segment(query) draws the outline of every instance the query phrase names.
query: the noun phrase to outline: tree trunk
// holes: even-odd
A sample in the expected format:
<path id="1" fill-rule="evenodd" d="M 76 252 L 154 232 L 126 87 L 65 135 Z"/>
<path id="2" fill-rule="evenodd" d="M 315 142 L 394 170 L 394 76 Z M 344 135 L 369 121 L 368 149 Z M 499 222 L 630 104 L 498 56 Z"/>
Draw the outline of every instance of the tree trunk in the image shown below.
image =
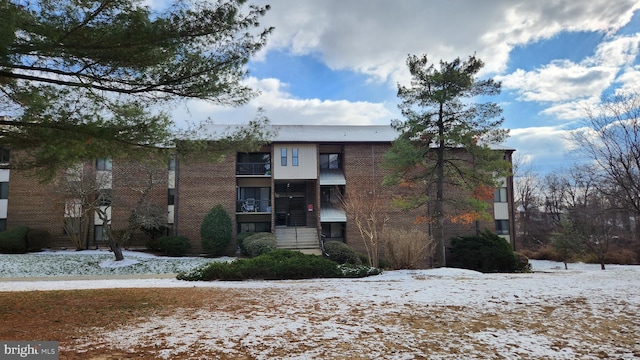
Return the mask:
<path id="1" fill-rule="evenodd" d="M 444 129 L 444 110 L 441 102 L 440 107 L 438 125 L 439 137 L 437 153 L 437 174 L 436 197 L 436 218 L 437 222 L 436 237 L 436 246 L 440 248 L 440 267 L 446 267 L 446 246 L 444 230 L 444 172 L 445 152 Z"/>
<path id="2" fill-rule="evenodd" d="M 110 250 L 114 253 L 115 259 L 116 261 L 120 261 L 124 260 L 124 255 L 123 257 L 122 249 L 118 242 L 110 240 L 108 243 L 109 245 Z"/>

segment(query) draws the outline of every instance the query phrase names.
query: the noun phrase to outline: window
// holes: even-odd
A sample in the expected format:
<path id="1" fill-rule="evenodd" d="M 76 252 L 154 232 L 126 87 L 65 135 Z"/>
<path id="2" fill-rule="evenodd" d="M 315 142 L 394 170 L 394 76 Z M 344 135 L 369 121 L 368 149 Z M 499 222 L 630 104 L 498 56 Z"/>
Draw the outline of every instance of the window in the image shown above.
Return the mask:
<path id="1" fill-rule="evenodd" d="M 81 217 L 65 217 L 64 220 L 64 232 L 63 230 L 64 235 L 77 234 L 75 235 L 79 234 L 80 225 L 82 220 Z"/>
<path id="2" fill-rule="evenodd" d="M 5 231 L 7 226 L 7 219 L 0 219 L 0 232 Z"/>
<path id="3" fill-rule="evenodd" d="M 507 202 L 507 189 L 506 187 L 503 187 L 495 189 L 494 194 L 494 202 L 497 203 L 503 203 Z"/>
<path id="4" fill-rule="evenodd" d="M 341 203 L 340 200 L 343 192 L 344 187 L 332 186 L 331 187 L 327 186 L 321 186 L 321 206 L 326 207 L 339 207 Z"/>
<path id="5" fill-rule="evenodd" d="M 243 187 L 238 189 L 237 198 L 238 202 L 236 211 L 251 212 L 266 212 L 270 211 L 271 188 L 267 187 Z M 249 199 L 253 199 L 251 204 L 246 201 Z"/>
<path id="6" fill-rule="evenodd" d="M 3 147 L 1 148 L 0 149 L 0 163 L 9 163 L 10 159 L 10 149 L 8 148 Z"/>
<path id="7" fill-rule="evenodd" d="M 334 153 L 332 154 L 320 154 L 320 168 L 323 169 L 339 169 L 340 167 L 340 154 Z"/>
<path id="8" fill-rule="evenodd" d="M 101 189 L 103 190 L 99 190 L 96 194 L 96 199 L 98 202 L 100 206 L 109 206 L 112 204 L 112 200 L 113 196 L 111 190 L 107 189 Z"/>
<path id="9" fill-rule="evenodd" d="M 239 233 L 256 232 L 270 232 L 271 230 L 271 223 L 269 222 L 244 222 L 242 223 L 238 223 L 238 225 Z"/>
<path id="10" fill-rule="evenodd" d="M 285 148 L 281 148 L 281 166 L 287 166 L 287 149 Z"/>
<path id="11" fill-rule="evenodd" d="M 168 205 L 174 205 L 175 203 L 175 189 L 168 189 Z"/>
<path id="12" fill-rule="evenodd" d="M 9 183 L 7 182 L 0 182 L 0 199 L 8 199 Z"/>
<path id="13" fill-rule="evenodd" d="M 509 235 L 509 221 L 507 220 L 496 220 L 495 222 L 496 230 L 496 234 L 501 235 Z"/>
<path id="14" fill-rule="evenodd" d="M 293 148 L 292 151 L 292 166 L 297 166 L 299 165 L 299 161 L 298 148 Z"/>
<path id="15" fill-rule="evenodd" d="M 238 153 L 237 158 L 237 162 L 236 175 L 270 175 L 271 163 L 271 153 Z"/>
<path id="16" fill-rule="evenodd" d="M 97 242 L 101 242 L 106 241 L 107 238 L 104 227 L 103 225 L 95 225 L 94 228 L 94 240 Z"/>
<path id="17" fill-rule="evenodd" d="M 168 170 L 171 171 L 175 171 L 176 167 L 176 161 L 175 157 L 172 156 L 169 160 L 168 166 Z"/>
<path id="18" fill-rule="evenodd" d="M 112 163 L 111 159 L 97 159 L 96 162 L 96 169 L 99 171 L 111 171 L 112 169 Z"/>

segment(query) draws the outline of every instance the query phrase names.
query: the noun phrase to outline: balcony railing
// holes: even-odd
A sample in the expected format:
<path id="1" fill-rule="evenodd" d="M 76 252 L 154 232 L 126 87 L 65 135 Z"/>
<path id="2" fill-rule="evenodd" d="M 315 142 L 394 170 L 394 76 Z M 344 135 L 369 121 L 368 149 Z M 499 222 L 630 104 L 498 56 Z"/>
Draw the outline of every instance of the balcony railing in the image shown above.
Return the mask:
<path id="1" fill-rule="evenodd" d="M 242 200 L 238 200 L 236 204 L 236 212 L 251 213 L 270 213 L 272 208 L 271 206 L 271 202 L 269 199 L 261 200 L 256 199 L 251 201 L 253 199 L 246 199 Z"/>
<path id="2" fill-rule="evenodd" d="M 262 162 L 254 163 L 256 162 L 238 162 L 236 169 L 236 175 L 271 175 L 270 168 L 270 164 Z"/>

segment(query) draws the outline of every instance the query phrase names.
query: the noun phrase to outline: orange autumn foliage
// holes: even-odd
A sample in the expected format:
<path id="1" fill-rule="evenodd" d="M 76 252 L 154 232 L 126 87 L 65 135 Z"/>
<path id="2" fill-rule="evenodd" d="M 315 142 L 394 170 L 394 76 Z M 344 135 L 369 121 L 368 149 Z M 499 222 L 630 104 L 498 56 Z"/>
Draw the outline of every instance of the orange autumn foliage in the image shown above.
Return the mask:
<path id="1" fill-rule="evenodd" d="M 492 199 L 494 195 L 494 188 L 489 186 L 484 185 L 480 185 L 473 190 L 472 194 L 473 198 L 480 200 L 484 200 L 486 201 Z"/>
<path id="2" fill-rule="evenodd" d="M 431 218 L 426 216 L 421 215 L 417 215 L 415 219 L 414 224 L 419 225 L 417 224 L 427 223 L 431 221 Z"/>
<path id="3" fill-rule="evenodd" d="M 466 212 L 468 213 L 459 214 L 461 215 L 452 216 L 450 220 L 454 223 L 465 224 L 469 224 L 481 218 L 481 214 L 477 212 Z"/>

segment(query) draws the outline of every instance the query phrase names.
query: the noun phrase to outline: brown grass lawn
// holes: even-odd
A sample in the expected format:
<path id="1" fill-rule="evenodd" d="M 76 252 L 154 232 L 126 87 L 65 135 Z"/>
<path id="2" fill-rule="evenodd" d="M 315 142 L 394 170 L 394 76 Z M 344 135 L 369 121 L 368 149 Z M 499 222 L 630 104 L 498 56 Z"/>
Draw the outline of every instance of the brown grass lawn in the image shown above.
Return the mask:
<path id="1" fill-rule="evenodd" d="M 208 358 L 228 359 L 277 358 L 295 356 L 321 358 L 391 358 L 409 354 L 414 358 L 477 358 L 500 359 L 507 358 L 498 351 L 501 346 L 512 347 L 511 353 L 525 359 L 532 347 L 559 353 L 567 347 L 576 358 L 640 358 L 640 320 L 637 307 L 620 300 L 607 307 L 590 305 L 583 298 L 565 299 L 557 303 L 537 303 L 505 306 L 501 311 L 499 299 L 490 309 L 472 309 L 459 306 L 370 303 L 344 305 L 345 299 L 326 299 L 321 302 L 299 301 L 304 295 L 266 287 L 258 289 L 202 288 L 156 288 L 10 292 L 0 292 L 0 340 L 51 340 L 60 342 L 60 359 L 154 359 L 164 356 L 163 349 L 175 350 L 167 358 L 176 359 Z M 250 340 L 247 336 L 233 336 L 238 320 L 257 330 Z M 504 344 L 497 346 L 489 337 L 505 337 Z M 259 322 L 264 320 L 278 323 L 279 330 Z M 528 339 L 542 339 L 549 339 L 527 347 Z"/>

